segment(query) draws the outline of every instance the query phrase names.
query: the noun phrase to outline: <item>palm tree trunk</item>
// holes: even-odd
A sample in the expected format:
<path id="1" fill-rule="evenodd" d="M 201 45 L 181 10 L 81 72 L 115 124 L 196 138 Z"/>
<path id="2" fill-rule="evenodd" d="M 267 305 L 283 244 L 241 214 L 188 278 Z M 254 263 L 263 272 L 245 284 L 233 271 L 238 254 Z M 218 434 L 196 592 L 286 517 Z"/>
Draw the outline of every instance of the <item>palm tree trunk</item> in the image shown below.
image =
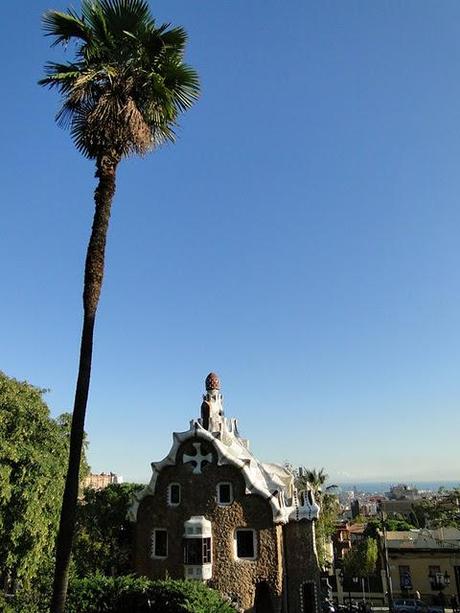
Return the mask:
<path id="1" fill-rule="evenodd" d="M 79 477 L 81 453 L 84 433 L 84 425 L 90 380 L 92 357 L 94 325 L 103 279 L 106 240 L 112 201 L 115 191 L 116 168 L 119 160 L 116 156 L 105 155 L 98 158 L 96 176 L 99 180 L 94 196 L 95 208 L 91 235 L 87 250 L 85 269 L 83 299 L 84 315 L 80 349 L 79 367 L 75 395 L 70 439 L 69 460 L 60 518 L 59 528 L 56 545 L 56 558 L 51 613 L 64 613 L 67 590 L 70 559 L 75 526 L 76 510 L 79 486 Z"/>

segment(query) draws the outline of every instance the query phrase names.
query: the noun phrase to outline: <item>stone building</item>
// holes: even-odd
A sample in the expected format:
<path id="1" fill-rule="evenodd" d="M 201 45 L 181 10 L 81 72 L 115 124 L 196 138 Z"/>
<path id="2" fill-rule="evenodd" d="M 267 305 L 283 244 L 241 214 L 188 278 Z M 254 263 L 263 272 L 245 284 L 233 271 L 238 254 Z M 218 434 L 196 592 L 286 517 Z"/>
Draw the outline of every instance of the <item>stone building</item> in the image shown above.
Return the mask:
<path id="1" fill-rule="evenodd" d="M 92 473 L 85 477 L 82 483 L 83 489 L 89 488 L 90 489 L 99 490 L 103 489 L 109 485 L 114 484 L 119 484 L 124 482 L 122 477 L 112 472 L 108 473 L 103 472 L 99 474 Z"/>
<path id="2" fill-rule="evenodd" d="M 201 418 L 192 420 L 187 431 L 173 434 L 173 445 L 168 455 L 162 461 L 152 463 L 153 474 L 150 483 L 138 497 L 131 510 L 131 518 L 135 523 L 135 569 L 138 574 L 153 578 L 182 578 L 205 581 L 231 599 L 241 610 L 268 613 L 316 613 L 319 608 L 319 573 L 314 541 L 314 522 L 320 510 L 311 490 L 299 492 L 295 488 L 293 475 L 281 465 L 260 463 L 249 450 L 249 443 L 239 435 L 236 419 L 224 417 L 222 396 L 218 377 L 211 372 L 206 379 L 206 390 L 201 407 Z"/>

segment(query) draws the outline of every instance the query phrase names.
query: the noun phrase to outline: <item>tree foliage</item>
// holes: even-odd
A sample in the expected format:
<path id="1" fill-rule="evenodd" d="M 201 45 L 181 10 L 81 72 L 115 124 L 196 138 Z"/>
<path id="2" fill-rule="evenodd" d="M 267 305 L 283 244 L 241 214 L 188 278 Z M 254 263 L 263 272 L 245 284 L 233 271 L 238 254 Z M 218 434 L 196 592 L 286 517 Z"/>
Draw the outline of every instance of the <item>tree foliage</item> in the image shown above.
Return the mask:
<path id="1" fill-rule="evenodd" d="M 82 484 L 85 478 L 90 474 L 91 470 L 87 460 L 88 442 L 86 431 L 84 434 L 82 452 L 80 460 L 80 483 Z M 65 412 L 57 417 L 56 420 L 57 424 L 62 428 L 62 430 L 65 434 L 67 441 L 67 445 L 71 444 L 70 443 L 70 434 L 71 430 L 72 414 L 68 412 Z M 80 486 L 80 492 L 82 492 L 82 486 Z"/>
<path id="2" fill-rule="evenodd" d="M 109 577 L 95 574 L 79 579 L 74 576 L 70 579 L 69 593 L 66 606 L 66 613 L 197 613 L 235 613 L 235 609 L 216 591 L 199 582 L 172 580 L 153 581 L 133 576 Z M 0 598 L 0 612 L 5 613 L 49 613 L 49 600 L 50 596 L 49 589 L 33 593 L 19 593 L 7 601 Z"/>
<path id="3" fill-rule="evenodd" d="M 132 523 L 127 520 L 127 513 L 134 493 L 145 487 L 137 484 L 127 483 L 123 484 L 112 484 L 101 490 L 86 489 L 83 497 L 78 504 L 76 529 L 73 556 L 75 567 L 75 571 L 79 577 L 99 573 L 103 575 L 126 575 L 133 572 L 132 561 L 132 554 L 133 532 Z"/>
<path id="4" fill-rule="evenodd" d="M 425 528 L 454 527 L 460 529 L 460 488 L 453 488 L 455 489 L 441 491 L 438 495 L 430 499 L 422 500 L 413 503 L 413 507 L 414 513 L 417 519 L 419 526 Z"/>
<path id="5" fill-rule="evenodd" d="M 325 487 L 328 477 L 324 467 L 318 470 L 314 468 L 310 469 L 303 467 L 295 469 L 289 464 L 286 466 L 293 472 L 295 480 L 295 484 L 298 490 L 305 490 L 310 487 L 313 491 L 315 498 L 320 506 L 320 512 L 319 517 L 316 523 L 315 538 L 319 566 L 323 568 L 329 565 L 331 561 L 329 558 L 328 549 L 340 510 L 340 505 L 337 496 L 331 491 L 334 486 Z"/>
<path id="6" fill-rule="evenodd" d="M 110 577 L 94 576 L 73 582 L 70 587 L 66 612 L 71 613 L 141 613 L 149 613 L 154 610 L 163 613 L 234 613 L 234 609 L 226 602 L 218 592 L 209 588 L 200 582 L 172 580 L 152 581 L 144 578 L 124 577 Z"/>
<path id="7" fill-rule="evenodd" d="M 366 524 L 365 535 L 369 536 L 376 537 L 379 531 L 383 529 L 383 525 L 387 531 L 408 531 L 417 527 L 402 517 L 390 517 L 386 516 L 383 521 L 380 517 L 369 517 L 357 516 L 352 523 Z"/>
<path id="8" fill-rule="evenodd" d="M 47 564 L 53 549 L 65 474 L 69 434 L 69 415 L 63 415 L 56 419 L 51 418 L 46 404 L 43 399 L 44 390 L 8 377 L 0 371 L 0 574 L 3 587 L 8 590 L 22 587 L 27 588 L 37 577 L 41 569 Z"/>
<path id="9" fill-rule="evenodd" d="M 378 555 L 378 549 L 377 540 L 368 536 L 362 540 L 356 545 L 350 549 L 343 561 L 343 566 L 345 575 L 350 578 L 355 577 L 367 577 L 375 572 Z"/>
<path id="10" fill-rule="evenodd" d="M 167 24 L 157 25 L 145 0 L 82 0 L 81 16 L 71 9 L 67 12 L 49 11 L 42 17 L 46 34 L 54 37 L 54 44 L 66 44 L 71 40 L 77 45 L 73 62 L 62 63 L 50 62 L 45 66 L 46 74 L 39 84 L 57 88 L 62 95 L 62 106 L 56 118 L 62 126 L 69 128 L 77 149 L 87 157 L 94 159 L 110 153 L 118 159 L 131 154 L 142 154 L 166 141 L 175 141 L 174 128 L 180 113 L 190 108 L 199 96 L 199 82 L 196 71 L 183 62 L 187 38 L 185 29 Z"/>

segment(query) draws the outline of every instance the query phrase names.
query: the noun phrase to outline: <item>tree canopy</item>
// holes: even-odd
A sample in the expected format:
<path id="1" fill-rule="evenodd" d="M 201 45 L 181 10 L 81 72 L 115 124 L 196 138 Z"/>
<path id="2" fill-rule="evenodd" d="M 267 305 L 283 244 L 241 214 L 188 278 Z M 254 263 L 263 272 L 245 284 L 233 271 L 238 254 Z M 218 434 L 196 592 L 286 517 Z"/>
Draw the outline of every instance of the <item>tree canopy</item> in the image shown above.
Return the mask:
<path id="1" fill-rule="evenodd" d="M 0 540 L 0 576 L 4 589 L 30 585 L 52 552 L 57 525 L 66 467 L 69 435 L 69 415 L 63 415 L 56 419 L 50 417 L 49 410 L 43 399 L 45 390 L 35 387 L 26 382 L 20 382 L 0 372 L 0 531 L 2 536 Z"/>
<path id="2" fill-rule="evenodd" d="M 343 566 L 345 574 L 348 578 L 355 577 L 367 577 L 375 572 L 378 555 L 378 547 L 376 539 L 370 537 L 366 537 L 348 552 L 343 561 Z"/>
<path id="3" fill-rule="evenodd" d="M 414 502 L 413 507 L 414 514 L 420 527 L 432 528 L 447 527 L 455 527 L 460 529 L 460 488 L 453 488 L 455 489 L 441 491 L 439 494 L 431 499 L 427 499 Z"/>
<path id="4" fill-rule="evenodd" d="M 73 9 L 67 12 L 49 11 L 42 17 L 46 35 L 53 36 L 55 45 L 75 42 L 75 60 L 66 63 L 50 62 L 45 65 L 46 76 L 38 83 L 59 89 L 62 96 L 62 106 L 57 116 L 58 123 L 69 128 L 77 149 L 87 157 L 94 159 L 109 154 L 118 160 L 133 153 L 142 154 L 166 141 L 175 141 L 174 128 L 180 113 L 190 108 L 199 95 L 199 81 L 196 72 L 183 61 L 187 39 L 186 31 L 181 27 L 172 27 L 168 24 L 157 25 L 145 0 L 82 0 L 80 16 Z"/>
<path id="5" fill-rule="evenodd" d="M 295 480 L 295 484 L 298 490 L 306 490 L 309 486 L 313 491 L 316 499 L 320 505 L 320 512 L 319 517 L 316 523 L 315 538 L 319 565 L 323 568 L 329 565 L 331 562 L 328 551 L 331 537 L 334 532 L 340 509 L 338 498 L 329 488 L 325 486 L 328 476 L 324 468 L 318 469 L 309 469 L 302 467 L 295 469 L 291 465 L 287 464 L 287 468 L 293 472 Z"/>
<path id="6" fill-rule="evenodd" d="M 112 484 L 101 490 L 86 489 L 78 505 L 76 529 L 73 556 L 77 576 L 82 577 L 92 573 L 98 573 L 108 576 L 113 575 L 117 576 L 129 574 L 133 571 L 131 551 L 133 542 L 132 524 L 127 518 L 127 513 L 134 493 L 145 486 L 125 482 L 124 484 Z"/>

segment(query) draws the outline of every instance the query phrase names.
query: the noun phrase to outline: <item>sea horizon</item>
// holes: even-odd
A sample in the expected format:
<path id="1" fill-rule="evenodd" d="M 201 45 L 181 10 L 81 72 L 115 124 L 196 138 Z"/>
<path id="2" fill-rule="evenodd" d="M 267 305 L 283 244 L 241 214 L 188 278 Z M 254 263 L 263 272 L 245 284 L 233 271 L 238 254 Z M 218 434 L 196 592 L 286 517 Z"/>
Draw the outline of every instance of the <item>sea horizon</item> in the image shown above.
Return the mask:
<path id="1" fill-rule="evenodd" d="M 415 487 L 419 490 L 425 490 L 436 491 L 440 488 L 452 489 L 456 487 L 460 487 L 460 479 L 456 480 L 415 480 L 396 479 L 392 480 L 372 481 L 359 480 L 342 482 L 344 481 L 337 481 L 337 485 L 344 491 L 350 491 L 354 489 L 358 491 L 368 493 L 381 492 L 385 492 L 389 491 L 390 487 L 399 484 L 405 484 L 409 486 Z"/>

